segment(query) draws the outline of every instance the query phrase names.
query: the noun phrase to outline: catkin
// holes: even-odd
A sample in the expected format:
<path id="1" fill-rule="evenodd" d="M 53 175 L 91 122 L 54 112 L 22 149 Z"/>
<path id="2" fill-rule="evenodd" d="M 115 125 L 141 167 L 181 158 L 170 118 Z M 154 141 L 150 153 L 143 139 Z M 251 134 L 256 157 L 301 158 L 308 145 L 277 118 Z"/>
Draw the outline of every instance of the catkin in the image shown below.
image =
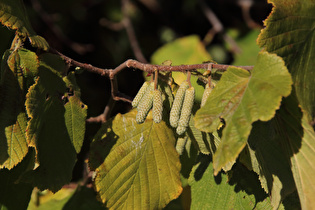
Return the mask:
<path id="1" fill-rule="evenodd" d="M 194 87 L 190 87 L 185 91 L 185 95 L 184 100 L 181 111 L 180 118 L 178 122 L 178 126 L 176 130 L 177 134 L 179 135 L 183 134 L 186 130 L 187 126 L 188 127 L 192 109 L 194 103 L 195 91 Z"/>
<path id="2" fill-rule="evenodd" d="M 207 100 L 207 99 L 209 96 L 212 90 L 212 88 L 208 85 L 207 84 L 203 94 L 201 103 L 201 107 L 203 107 L 205 104 Z"/>
<path id="3" fill-rule="evenodd" d="M 150 82 L 146 81 L 147 82 L 144 82 L 142 86 L 139 90 L 137 94 L 133 100 L 132 103 L 132 107 L 137 107 L 141 99 L 144 95 L 146 91 L 149 86 Z"/>
<path id="4" fill-rule="evenodd" d="M 153 95 L 153 111 L 152 109 L 153 121 L 156 123 L 160 123 L 162 119 L 163 105 L 162 95 L 160 91 L 161 90 L 155 89 Z"/>
<path id="5" fill-rule="evenodd" d="M 150 83 L 149 87 L 147 88 L 145 93 L 143 97 L 141 99 L 138 105 L 137 110 L 138 111 L 136 117 L 136 122 L 139 124 L 143 123 L 145 120 L 147 116 L 147 115 L 151 109 L 153 104 L 153 97 L 154 87 L 154 83 Z"/>
<path id="6" fill-rule="evenodd" d="M 185 92 L 189 87 L 189 85 L 187 81 L 184 81 L 180 86 L 176 93 L 175 97 L 170 113 L 170 125 L 175 128 L 178 124 L 178 122 L 180 115 L 181 110 L 183 101 L 185 96 Z"/>
<path id="7" fill-rule="evenodd" d="M 188 139 L 188 137 L 186 136 L 184 137 L 180 137 L 178 138 L 176 143 L 176 147 L 175 147 L 177 152 L 178 152 L 179 155 L 182 155 L 183 152 Z"/>

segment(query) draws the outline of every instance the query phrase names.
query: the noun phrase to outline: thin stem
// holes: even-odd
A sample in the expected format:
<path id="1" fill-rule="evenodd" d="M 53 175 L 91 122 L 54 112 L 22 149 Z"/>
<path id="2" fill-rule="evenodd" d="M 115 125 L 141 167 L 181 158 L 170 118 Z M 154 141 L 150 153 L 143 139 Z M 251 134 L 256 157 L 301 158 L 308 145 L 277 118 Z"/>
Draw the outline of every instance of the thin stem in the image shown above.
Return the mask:
<path id="1" fill-rule="evenodd" d="M 189 70 L 187 73 L 187 80 L 186 80 L 188 83 L 190 88 L 191 86 L 191 73 Z"/>
<path id="2" fill-rule="evenodd" d="M 158 73 L 159 75 L 158 71 L 155 71 L 154 84 L 154 90 L 156 90 L 158 85 Z"/>

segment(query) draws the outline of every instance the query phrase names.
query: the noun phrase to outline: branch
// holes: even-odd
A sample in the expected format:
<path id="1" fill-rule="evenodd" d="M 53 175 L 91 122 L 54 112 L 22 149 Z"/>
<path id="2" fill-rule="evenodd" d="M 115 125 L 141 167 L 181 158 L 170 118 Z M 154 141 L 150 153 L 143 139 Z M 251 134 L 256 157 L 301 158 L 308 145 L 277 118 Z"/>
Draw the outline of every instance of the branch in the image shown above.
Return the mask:
<path id="1" fill-rule="evenodd" d="M 31 0 L 32 5 L 34 10 L 36 11 L 43 21 L 48 27 L 53 34 L 63 43 L 72 49 L 72 50 L 81 55 L 85 54 L 88 52 L 92 51 L 94 48 L 95 47 L 91 44 L 84 44 L 75 42 L 68 38 L 62 31 L 54 22 L 53 18 L 47 13 L 43 10 L 39 1 L 37 0 Z"/>
<path id="2" fill-rule="evenodd" d="M 209 31 L 206 35 L 203 42 L 204 42 L 205 45 L 209 44 L 214 36 L 214 35 L 218 33 L 223 34 L 223 39 L 232 46 L 232 50 L 237 53 L 241 52 L 241 50 L 238 46 L 236 42 L 227 34 L 224 31 L 224 27 L 223 25 L 212 10 L 211 10 L 205 2 L 204 0 L 199 0 L 199 2 L 204 14 L 213 27 Z"/>
<path id="3" fill-rule="evenodd" d="M 128 13 L 127 8 L 128 10 L 128 4 L 130 4 L 129 0 L 122 0 L 122 12 L 124 16 L 123 21 L 129 40 L 131 47 L 135 55 L 136 59 L 142 62 L 147 63 L 147 61 L 143 54 L 141 50 L 133 27 L 130 19 Z"/>
<path id="4" fill-rule="evenodd" d="M 79 62 L 72 59 L 53 49 L 51 49 L 51 52 L 57 54 L 63 58 L 67 64 L 71 66 L 80 67 L 92 73 L 95 73 L 104 76 L 109 77 L 111 85 L 111 91 L 112 99 L 116 101 L 120 100 L 131 103 L 132 102 L 132 98 L 118 91 L 118 86 L 116 76 L 118 73 L 126 68 L 132 68 L 139 69 L 146 72 L 151 73 L 158 71 L 162 71 L 171 72 L 175 71 L 184 72 L 188 72 L 197 71 L 197 69 L 205 69 L 210 70 L 213 68 L 221 70 L 225 70 L 233 65 L 218 64 L 212 63 L 195 64 L 189 65 L 182 65 L 172 66 L 149 64 L 143 63 L 136 60 L 129 59 L 124 62 L 115 68 L 113 69 L 104 69 L 93 66 L 89 64 Z M 236 67 L 242 68 L 249 71 L 253 69 L 253 66 L 233 66 Z M 102 116 L 98 116 L 101 118 L 95 120 L 91 119 L 91 121 L 106 121 L 106 117 Z"/>

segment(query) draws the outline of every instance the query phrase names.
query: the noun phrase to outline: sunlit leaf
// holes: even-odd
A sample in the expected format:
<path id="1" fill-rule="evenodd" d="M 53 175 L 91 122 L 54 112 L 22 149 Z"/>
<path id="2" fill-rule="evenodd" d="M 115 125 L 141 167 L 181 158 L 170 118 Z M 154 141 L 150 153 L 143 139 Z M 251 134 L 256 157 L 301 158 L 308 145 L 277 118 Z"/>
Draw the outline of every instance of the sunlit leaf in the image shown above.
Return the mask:
<path id="1" fill-rule="evenodd" d="M 231 67 L 224 73 L 220 81 L 210 95 L 206 103 L 201 109 L 197 111 L 195 118 L 195 126 L 202 131 L 213 133 L 212 132 L 216 131 L 221 122 L 219 118 L 223 118 L 226 124 L 222 136 L 221 142 L 214 156 L 214 166 L 216 174 L 229 163 L 235 160 L 246 144 L 247 139 L 251 131 L 252 123 L 258 120 L 266 121 L 271 119 L 274 115 L 277 108 L 279 108 L 282 97 L 290 95 L 292 80 L 281 58 L 273 54 L 268 54 L 266 51 L 259 54 L 255 67 L 251 72 L 239 68 Z"/>
<path id="2" fill-rule="evenodd" d="M 27 153 L 28 149 L 28 144 L 26 139 L 25 134 L 26 125 L 27 121 L 24 109 L 23 98 L 22 90 L 19 85 L 18 79 L 14 73 L 7 64 L 7 60 L 11 52 L 6 51 L 1 64 L 1 70 L 0 93 L 0 168 L 7 167 L 5 168 L 11 169 L 22 160 Z"/>
<path id="3" fill-rule="evenodd" d="M 66 85 L 58 71 L 62 72 L 65 68 L 65 65 L 59 56 L 48 54 L 43 54 L 40 59 L 39 76 L 34 85 L 29 89 L 29 93 L 27 95 L 26 106 L 28 115 L 31 119 L 27 128 L 27 137 L 31 143 L 36 148 L 37 154 L 37 158 L 39 162 L 39 167 L 34 170 L 29 176 L 29 177 L 39 189 L 43 190 L 48 188 L 53 191 L 59 190 L 62 186 L 70 181 L 72 176 L 72 172 L 76 159 L 76 153 L 68 133 L 65 121 L 65 109 L 62 98 L 66 91 Z"/>
<path id="4" fill-rule="evenodd" d="M 204 62 L 211 60 L 210 56 L 207 52 L 204 46 L 201 42 L 198 36 L 193 35 L 178 39 L 172 42 L 167 44 L 160 48 L 152 55 L 151 60 L 152 63 L 161 65 L 164 61 L 169 60 L 171 61 L 173 66 L 175 65 L 190 64 L 196 64 Z M 197 84 L 198 76 L 192 76 L 191 82 L 197 92 L 195 98 L 200 104 L 204 88 Z M 179 72 L 173 72 L 172 74 L 176 83 L 181 84 L 187 78 L 186 74 Z"/>
<path id="5" fill-rule="evenodd" d="M 102 201 L 106 203 L 107 207 L 115 209 L 161 209 L 172 200 L 177 198 L 180 194 L 182 190 L 180 179 L 180 164 L 177 152 L 174 147 L 175 143 L 174 133 L 163 121 L 159 123 L 154 123 L 150 113 L 147 119 L 142 125 L 135 122 L 136 111 L 132 111 L 124 115 L 118 114 L 115 119 L 104 124 L 96 136 L 91 148 L 90 165 L 96 169 L 95 187 L 99 194 Z"/>
<path id="6" fill-rule="evenodd" d="M 53 193 L 47 190 L 42 192 L 40 191 L 36 188 L 35 187 L 32 194 L 32 198 L 29 203 L 28 210 L 52 210 L 63 209 L 64 205 L 68 202 L 75 192 L 75 188 L 63 188 L 56 193 Z"/>
<path id="7" fill-rule="evenodd" d="M 7 62 L 9 67 L 13 71 L 19 82 L 20 87 L 23 91 L 25 95 L 29 87 L 33 84 L 35 80 L 34 80 L 38 73 L 39 62 L 38 59 L 37 55 L 33 52 L 29 50 L 23 48 L 19 48 L 11 53 L 9 57 Z"/>
<path id="8" fill-rule="evenodd" d="M 315 2 L 311 0 L 303 0 L 299 1 L 291 0 L 284 1 L 276 0 L 269 0 L 274 5 L 272 13 L 264 23 L 265 28 L 259 36 L 257 41 L 260 46 L 265 48 L 269 52 L 275 53 L 283 58 L 289 71 L 292 75 L 297 96 L 302 107 L 308 116 L 309 120 L 315 116 L 315 87 L 314 83 L 315 49 L 314 45 L 315 41 L 315 20 L 314 22 L 315 14 Z"/>
<path id="9" fill-rule="evenodd" d="M 218 176 L 213 176 L 213 169 L 210 156 L 205 155 L 201 155 L 198 164 L 194 166 L 189 179 L 189 183 L 191 186 L 191 195 L 192 201 L 191 206 L 191 210 L 208 209 L 272 209 L 269 199 L 261 187 L 258 179 L 255 173 L 249 171 L 243 166 L 239 164 L 234 169 L 232 173 L 228 175 L 223 173 L 218 174 Z"/>
<path id="10" fill-rule="evenodd" d="M 70 90 L 71 94 L 70 95 L 69 93 L 67 97 L 68 101 L 65 105 L 65 121 L 67 129 L 69 135 L 73 145 L 77 153 L 79 153 L 83 144 L 85 132 L 85 121 L 87 113 L 87 106 L 81 102 L 80 97 L 80 90 L 76 83 L 74 73 L 69 73 L 69 74 L 66 78 L 65 76 L 65 81 L 67 86 Z"/>
<path id="11" fill-rule="evenodd" d="M 29 37 L 30 43 L 31 41 L 32 46 L 40 48 L 46 51 L 50 48 L 48 44 L 44 38 L 36 34 L 32 28 L 26 13 L 22 0 L 1 0 L 0 5 L 0 22 L 7 27 L 17 31 L 18 34 L 24 37 Z"/>

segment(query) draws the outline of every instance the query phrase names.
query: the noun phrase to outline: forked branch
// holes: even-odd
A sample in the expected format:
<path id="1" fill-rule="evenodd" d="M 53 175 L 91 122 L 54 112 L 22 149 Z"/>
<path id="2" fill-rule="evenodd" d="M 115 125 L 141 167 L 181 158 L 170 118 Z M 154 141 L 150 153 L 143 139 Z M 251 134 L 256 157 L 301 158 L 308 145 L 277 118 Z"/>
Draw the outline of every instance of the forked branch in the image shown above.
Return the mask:
<path id="1" fill-rule="evenodd" d="M 79 62 L 72 59 L 68 57 L 57 51 L 52 51 L 61 56 L 69 65 L 82 68 L 90 72 L 98 74 L 102 76 L 110 77 L 109 78 L 111 81 L 111 92 L 113 100 L 120 100 L 128 102 L 132 101 L 131 97 L 119 92 L 118 87 L 116 80 L 116 76 L 118 73 L 126 68 L 130 68 L 139 69 L 146 72 L 151 73 L 158 71 L 163 71 L 170 72 L 177 71 L 182 72 L 193 71 L 197 71 L 197 69 L 213 69 L 225 70 L 229 67 L 231 67 L 231 65 L 220 64 L 210 63 L 194 64 L 190 65 L 184 65 L 170 66 L 162 65 L 148 64 L 140 62 L 135 60 L 129 59 L 124 62 L 115 68 L 113 69 L 104 69 L 92 66 L 92 65 Z M 234 66 L 239 67 L 249 71 L 252 70 L 253 66 Z"/>

